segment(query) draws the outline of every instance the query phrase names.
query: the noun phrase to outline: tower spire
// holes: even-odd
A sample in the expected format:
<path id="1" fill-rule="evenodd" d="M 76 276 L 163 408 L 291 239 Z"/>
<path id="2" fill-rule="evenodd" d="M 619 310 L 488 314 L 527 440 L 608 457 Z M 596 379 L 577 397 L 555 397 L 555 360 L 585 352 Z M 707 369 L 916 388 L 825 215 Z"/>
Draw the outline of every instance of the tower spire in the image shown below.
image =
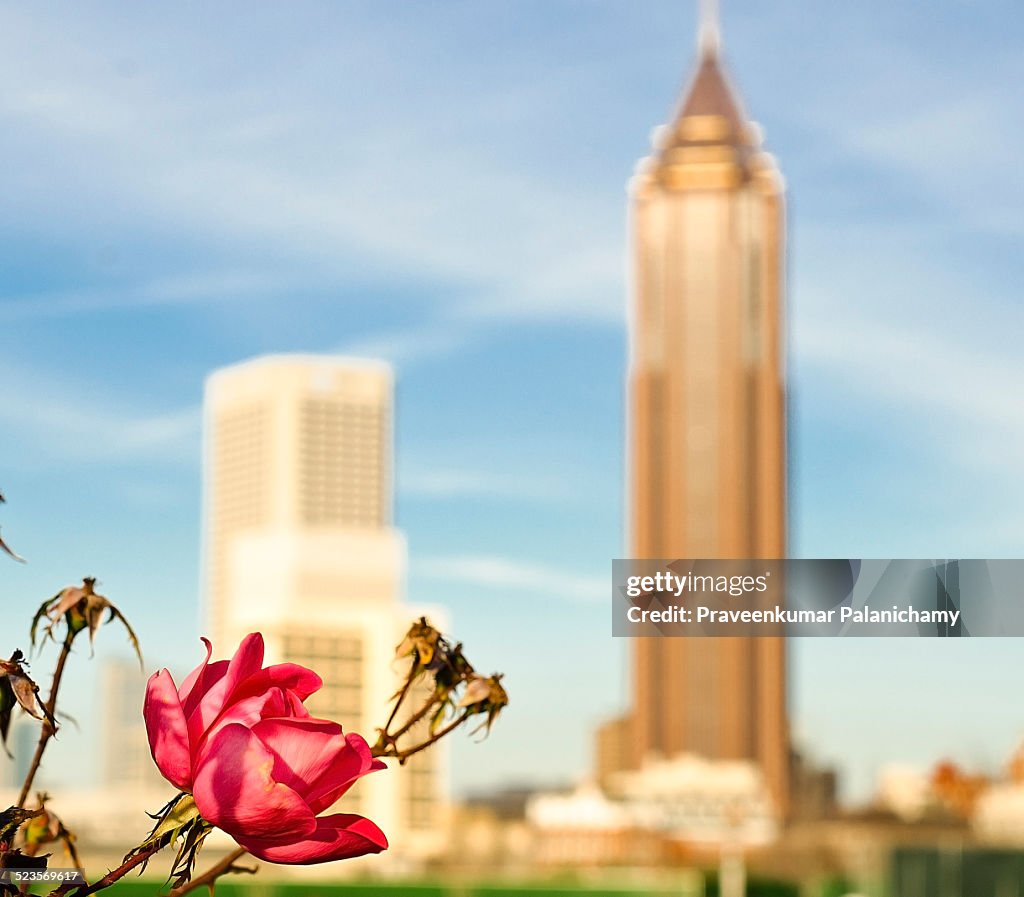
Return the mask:
<path id="1" fill-rule="evenodd" d="M 716 56 L 719 50 L 720 40 L 719 7 L 718 0 L 700 0 L 700 19 L 698 37 L 699 50 L 703 56 Z"/>

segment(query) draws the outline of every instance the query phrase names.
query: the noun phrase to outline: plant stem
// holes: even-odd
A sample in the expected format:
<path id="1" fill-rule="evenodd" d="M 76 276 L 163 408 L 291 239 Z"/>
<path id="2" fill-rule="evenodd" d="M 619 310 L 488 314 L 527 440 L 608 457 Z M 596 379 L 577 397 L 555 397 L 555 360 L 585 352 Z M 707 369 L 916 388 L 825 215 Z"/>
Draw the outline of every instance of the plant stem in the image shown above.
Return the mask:
<path id="1" fill-rule="evenodd" d="M 55 734 L 55 730 L 48 721 L 44 720 L 41 725 L 40 735 L 33 759 L 22 787 L 16 806 L 24 808 L 33 782 L 49 740 Z M 57 696 L 66 662 L 70 654 L 74 635 L 69 628 L 60 652 L 55 669 L 49 695 L 45 707 L 50 718 L 55 720 Z"/>
<path id="2" fill-rule="evenodd" d="M 412 685 L 414 678 L 414 673 L 418 665 L 418 654 L 411 666 L 405 682 L 396 700 L 383 730 L 382 734 L 387 733 L 395 719 L 400 707 L 407 695 Z"/>
<path id="3" fill-rule="evenodd" d="M 211 885 L 221 875 L 240 872 L 255 874 L 256 868 L 240 867 L 234 864 L 246 854 L 245 848 L 237 848 L 203 873 L 177 888 L 171 890 L 165 897 L 180 897 L 203 885 Z"/>
<path id="4" fill-rule="evenodd" d="M 70 883 L 64 884 L 50 893 L 49 897 L 62 897 L 69 893 L 74 897 L 85 897 L 112 885 L 138 866 L 144 864 L 155 854 L 166 846 L 168 842 L 166 836 L 126 858 L 121 865 L 91 885 L 78 885 Z"/>
<path id="5" fill-rule="evenodd" d="M 378 752 L 374 749 L 373 756 L 394 756 L 402 765 L 410 757 L 435 743 L 456 729 L 470 717 L 471 713 L 467 709 L 447 726 L 422 743 L 407 750 L 401 751 L 392 743 L 395 748 L 395 754 L 389 754 L 384 751 Z"/>
<path id="6" fill-rule="evenodd" d="M 387 740 L 391 744 L 397 747 L 396 742 L 427 715 L 434 707 L 436 703 L 432 694 L 431 696 L 418 711 L 411 716 L 395 733 L 391 734 L 386 731 L 382 734 L 382 738 Z"/>

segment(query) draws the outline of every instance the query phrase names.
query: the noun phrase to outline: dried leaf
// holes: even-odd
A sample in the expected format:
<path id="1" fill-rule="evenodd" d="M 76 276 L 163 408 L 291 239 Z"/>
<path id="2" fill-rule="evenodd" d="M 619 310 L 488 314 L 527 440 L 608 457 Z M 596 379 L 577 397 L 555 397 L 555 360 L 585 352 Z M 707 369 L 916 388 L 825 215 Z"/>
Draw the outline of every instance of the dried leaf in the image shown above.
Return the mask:
<path id="1" fill-rule="evenodd" d="M 17 830 L 22 824 L 40 813 L 40 809 L 29 810 L 16 807 L 12 807 L 0 812 L 0 842 L 10 842 Z"/>
<path id="2" fill-rule="evenodd" d="M 89 632 L 90 650 L 90 656 L 94 655 L 94 641 L 96 632 L 102 623 L 104 614 L 110 606 L 109 601 L 101 596 L 96 595 L 90 597 L 86 604 L 83 615 Z"/>
<path id="3" fill-rule="evenodd" d="M 35 857 L 26 855 L 19 850 L 0 851 L 0 869 L 16 869 L 45 870 L 47 866 L 48 855 Z M 18 895 L 22 894 L 17 884 L 0 883 L 0 894 Z"/>
<path id="4" fill-rule="evenodd" d="M 471 679 L 458 705 L 461 708 L 466 708 L 486 700 L 490 694 L 490 683 L 488 679 L 477 675 Z"/>
<path id="5" fill-rule="evenodd" d="M 48 609 L 47 614 L 55 622 L 81 602 L 83 598 L 92 593 L 90 580 L 85 581 L 91 587 L 87 589 L 79 587 L 68 587 L 63 590 L 53 599 L 53 606 Z"/>
<path id="6" fill-rule="evenodd" d="M 6 676 L 0 676 L 0 744 L 9 758 L 14 759 L 6 744 L 12 713 L 16 702 L 13 691 Z"/>
<path id="7" fill-rule="evenodd" d="M 39 687 L 26 673 L 21 663 L 23 659 L 22 651 L 17 650 L 8 661 L 0 661 L 0 733 L 6 749 L 6 739 L 15 702 L 36 719 L 45 720 L 55 733 L 58 727 L 55 720 L 39 697 Z"/>
<path id="8" fill-rule="evenodd" d="M 36 645 L 36 634 L 39 623 L 45 618 L 49 621 L 45 634 L 53 639 L 53 629 L 64 615 L 76 606 L 86 595 L 86 589 L 79 587 L 67 587 L 51 598 L 43 602 L 37 610 L 33 618 L 30 631 L 30 637 L 32 645 Z"/>
<path id="9" fill-rule="evenodd" d="M 25 855 L 19 850 L 0 851 L 0 869 L 26 869 L 43 870 L 47 868 L 47 855 L 36 857 Z M 15 884 L 0 883 L 0 894 L 7 894 L 12 896 L 21 895 L 20 886 Z"/>
<path id="10" fill-rule="evenodd" d="M 0 549 L 16 561 L 23 563 L 27 563 L 25 559 L 13 551 L 0 536 Z"/>
<path id="11" fill-rule="evenodd" d="M 136 634 L 122 613 L 113 605 L 108 603 L 110 614 L 109 620 L 118 619 L 123 625 L 127 631 L 130 643 L 135 651 L 141 667 L 143 666 L 143 658 L 141 652 L 140 644 Z"/>
<path id="12" fill-rule="evenodd" d="M 38 686 L 26 675 L 10 674 L 8 677 L 16 700 L 28 714 L 41 721 L 45 718 L 41 710 L 41 702 L 38 697 Z"/>

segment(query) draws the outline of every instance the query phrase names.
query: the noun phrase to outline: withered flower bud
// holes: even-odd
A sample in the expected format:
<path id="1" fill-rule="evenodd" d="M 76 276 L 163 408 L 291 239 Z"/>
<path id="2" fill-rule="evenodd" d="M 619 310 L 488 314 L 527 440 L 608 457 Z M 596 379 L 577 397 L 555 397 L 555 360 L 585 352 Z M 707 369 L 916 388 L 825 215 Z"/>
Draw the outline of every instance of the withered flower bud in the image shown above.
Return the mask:
<path id="1" fill-rule="evenodd" d="M 430 666 L 441 641 L 441 633 L 429 624 L 424 616 L 417 621 L 413 623 L 402 642 L 397 646 L 395 656 L 398 660 L 413 654 L 414 669 L 422 669 Z"/>
<path id="2" fill-rule="evenodd" d="M 43 636 L 56 640 L 55 628 L 63 619 L 67 627 L 67 637 L 73 638 L 86 627 L 89 631 L 90 647 L 92 653 L 96 632 L 103 623 L 118 619 L 127 631 L 129 640 L 142 666 L 142 656 L 138 640 L 132 628 L 120 610 L 105 597 L 94 591 L 95 578 L 85 577 L 81 588 L 69 586 L 41 605 L 34 616 L 31 627 L 31 642 L 35 645 L 38 624 L 45 618 L 48 622 Z"/>
<path id="3" fill-rule="evenodd" d="M 19 705 L 30 715 L 39 720 L 46 720 L 54 732 L 57 730 L 56 722 L 39 697 L 39 687 L 28 675 L 23 667 L 24 655 L 17 649 L 8 661 L 0 660 L 0 741 L 7 752 L 6 741 L 14 708 Z"/>
<path id="4" fill-rule="evenodd" d="M 434 678 L 434 693 L 433 698 L 436 703 L 436 708 L 430 719 L 430 729 L 433 734 L 456 708 L 456 690 L 467 680 L 476 675 L 473 667 L 464 656 L 461 642 L 452 648 L 443 642 L 444 650 L 437 653 L 432 669 Z"/>
<path id="5" fill-rule="evenodd" d="M 37 796 L 38 808 L 35 815 L 29 819 L 22 831 L 24 843 L 22 848 L 25 855 L 35 857 L 43 846 L 56 842 L 62 843 L 69 858 L 75 867 L 81 869 L 82 865 L 77 852 L 75 835 L 66 827 L 61 819 L 46 806 L 49 796 L 46 792 L 39 792 Z"/>
<path id="6" fill-rule="evenodd" d="M 453 732 L 473 716 L 484 714 L 487 718 L 476 731 L 485 728 L 488 732 L 501 711 L 508 703 L 508 696 L 500 681 L 502 676 L 480 677 L 466 658 L 461 642 L 454 646 L 422 617 L 409 630 L 396 652 L 398 658 L 414 656 L 403 683 L 394 696 L 391 713 L 371 751 L 374 757 L 395 757 L 402 765 L 411 757 Z M 400 709 L 411 695 L 418 708 L 400 715 Z M 421 677 L 428 677 L 430 681 L 414 689 Z M 426 733 L 422 731 L 421 723 L 426 723 Z"/>
<path id="7" fill-rule="evenodd" d="M 464 709 L 471 715 L 486 714 L 487 718 L 476 731 L 485 728 L 485 734 L 489 734 L 492 725 L 499 714 L 509 703 L 507 692 L 501 684 L 502 674 L 496 674 L 490 677 L 474 675 L 470 680 L 457 707 Z"/>

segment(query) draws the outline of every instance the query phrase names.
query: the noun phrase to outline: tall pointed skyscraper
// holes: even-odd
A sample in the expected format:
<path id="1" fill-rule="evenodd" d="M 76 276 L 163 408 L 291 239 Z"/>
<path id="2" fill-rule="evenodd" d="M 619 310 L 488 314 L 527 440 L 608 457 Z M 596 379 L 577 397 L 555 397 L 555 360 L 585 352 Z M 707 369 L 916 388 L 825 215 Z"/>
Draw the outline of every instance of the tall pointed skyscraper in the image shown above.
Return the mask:
<path id="1" fill-rule="evenodd" d="M 697 70 L 670 125 L 657 131 L 653 154 L 641 163 L 631 185 L 633 285 L 629 398 L 629 552 L 635 558 L 780 558 L 785 556 L 785 429 L 782 303 L 784 266 L 783 184 L 773 160 L 761 150 L 758 128 L 748 121 L 721 65 L 716 22 L 704 17 Z M 758 763 L 781 813 L 787 806 L 788 752 L 784 643 L 779 638 L 637 638 L 633 645 L 633 705 L 627 717 L 604 727 L 598 739 L 601 772 L 638 767 L 648 757 L 695 753 L 711 759 L 749 759 Z"/>

